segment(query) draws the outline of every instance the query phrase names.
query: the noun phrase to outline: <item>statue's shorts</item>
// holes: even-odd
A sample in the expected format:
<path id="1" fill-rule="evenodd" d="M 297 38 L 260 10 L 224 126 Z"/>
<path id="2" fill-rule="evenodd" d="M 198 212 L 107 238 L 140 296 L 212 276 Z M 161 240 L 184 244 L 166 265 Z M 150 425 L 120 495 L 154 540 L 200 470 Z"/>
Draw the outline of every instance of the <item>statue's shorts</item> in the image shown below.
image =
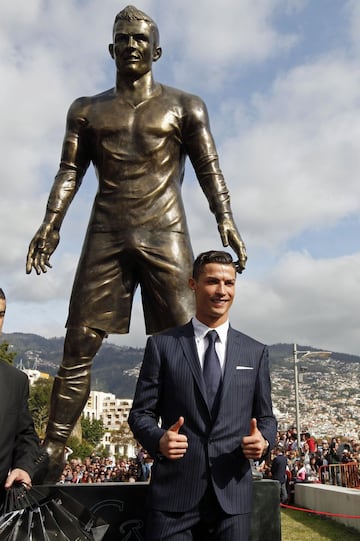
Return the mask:
<path id="1" fill-rule="evenodd" d="M 193 293 L 187 285 L 192 273 L 193 257 L 189 236 L 181 232 L 171 231 L 154 231 L 141 228 L 135 231 L 95 232 L 89 229 L 85 240 L 74 281 L 66 327 L 84 326 L 101 330 L 109 334 L 115 333 L 124 334 L 129 332 L 130 320 L 134 295 L 138 285 L 140 285 L 146 330 L 146 334 L 153 334 L 174 326 L 186 323 L 194 313 L 194 302 Z"/>

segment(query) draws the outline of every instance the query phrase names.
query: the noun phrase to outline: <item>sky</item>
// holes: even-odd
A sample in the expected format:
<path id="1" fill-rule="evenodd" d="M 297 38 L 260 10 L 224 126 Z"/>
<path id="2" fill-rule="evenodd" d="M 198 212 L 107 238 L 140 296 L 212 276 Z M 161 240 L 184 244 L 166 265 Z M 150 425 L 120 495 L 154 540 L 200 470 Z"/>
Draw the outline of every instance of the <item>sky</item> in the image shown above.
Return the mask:
<path id="1" fill-rule="evenodd" d="M 149 14 L 159 26 L 163 56 L 154 66 L 155 80 L 200 96 L 206 103 L 222 169 L 230 192 L 233 215 L 247 247 L 248 264 L 237 280 L 237 293 L 230 316 L 231 325 L 267 344 L 295 342 L 333 351 L 360 354 L 359 336 L 360 264 L 360 3 L 356 0 L 195 0 L 138 0 L 135 6 Z M 91 165 L 63 222 L 60 244 L 52 257 L 52 269 L 40 276 L 25 273 L 25 260 L 30 241 L 43 220 L 47 199 L 58 167 L 68 106 L 79 96 L 92 95 L 114 86 L 115 66 L 108 52 L 115 14 L 127 5 L 111 0 L 26 0 L 13 0 L 4 4 L 0 21 L 0 184 L 1 188 L 0 209 L 0 282 L 9 303 L 3 332 L 35 333 L 47 337 L 63 336 L 72 283 L 96 189 L 96 180 Z M 188 161 L 182 193 L 195 255 L 204 250 L 222 248 L 215 221 Z M 129 335 L 109 335 L 109 342 L 142 348 L 146 339 L 140 295 L 136 294 Z"/>

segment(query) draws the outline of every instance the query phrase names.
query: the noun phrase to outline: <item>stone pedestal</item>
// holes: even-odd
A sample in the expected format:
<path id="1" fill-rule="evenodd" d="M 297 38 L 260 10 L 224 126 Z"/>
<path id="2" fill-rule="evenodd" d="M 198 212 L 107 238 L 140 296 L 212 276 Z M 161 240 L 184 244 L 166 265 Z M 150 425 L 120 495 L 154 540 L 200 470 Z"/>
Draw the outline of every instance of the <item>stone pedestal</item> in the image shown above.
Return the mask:
<path id="1" fill-rule="evenodd" d="M 280 482 L 271 480 L 263 480 L 259 481 L 254 481 L 254 487 L 253 510 L 251 524 L 251 541 L 281 541 L 280 501 Z"/>
<path id="2" fill-rule="evenodd" d="M 144 537 L 144 516 L 146 495 L 148 487 L 148 483 L 104 483 L 100 484 L 86 484 L 46 486 L 36 488 L 47 489 L 56 496 L 63 491 L 110 525 L 102 541 L 141 541 Z M 253 511 L 251 529 L 251 541 L 281 541 L 279 482 L 270 480 L 254 481 L 254 492 Z"/>

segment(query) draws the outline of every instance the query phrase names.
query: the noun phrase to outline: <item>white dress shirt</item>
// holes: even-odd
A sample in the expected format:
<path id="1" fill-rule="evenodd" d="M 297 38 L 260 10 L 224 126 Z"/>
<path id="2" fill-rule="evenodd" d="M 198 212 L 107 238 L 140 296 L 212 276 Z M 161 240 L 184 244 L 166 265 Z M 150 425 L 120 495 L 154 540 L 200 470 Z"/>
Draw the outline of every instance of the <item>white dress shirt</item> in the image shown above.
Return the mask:
<path id="1" fill-rule="evenodd" d="M 203 369 L 204 358 L 205 352 L 208 346 L 208 339 L 205 335 L 211 330 L 215 330 L 218 334 L 218 338 L 215 344 L 216 352 L 218 356 L 223 376 L 224 372 L 226 355 L 227 338 L 229 326 L 229 320 L 214 329 L 207 326 L 202 323 L 194 316 L 192 319 L 192 323 L 194 330 L 195 339 L 199 361 L 200 363 L 201 369 Z"/>

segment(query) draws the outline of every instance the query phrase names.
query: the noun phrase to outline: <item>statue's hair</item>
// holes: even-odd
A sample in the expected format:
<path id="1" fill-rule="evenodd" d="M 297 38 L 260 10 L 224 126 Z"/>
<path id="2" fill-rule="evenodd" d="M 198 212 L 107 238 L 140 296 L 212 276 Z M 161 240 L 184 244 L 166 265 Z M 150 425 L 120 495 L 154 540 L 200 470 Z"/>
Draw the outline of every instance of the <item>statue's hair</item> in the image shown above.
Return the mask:
<path id="1" fill-rule="evenodd" d="M 138 20 L 139 21 L 146 21 L 150 26 L 154 35 L 155 47 L 158 47 L 159 43 L 159 32 L 158 27 L 154 20 L 149 16 L 145 13 L 133 6 L 129 5 L 122 10 L 116 15 L 113 27 L 113 34 L 115 31 L 115 29 L 118 22 L 124 20 L 129 21 L 129 22 Z"/>
<path id="2" fill-rule="evenodd" d="M 0 299 L 5 300 L 6 300 L 5 294 L 2 288 L 0 288 Z"/>

